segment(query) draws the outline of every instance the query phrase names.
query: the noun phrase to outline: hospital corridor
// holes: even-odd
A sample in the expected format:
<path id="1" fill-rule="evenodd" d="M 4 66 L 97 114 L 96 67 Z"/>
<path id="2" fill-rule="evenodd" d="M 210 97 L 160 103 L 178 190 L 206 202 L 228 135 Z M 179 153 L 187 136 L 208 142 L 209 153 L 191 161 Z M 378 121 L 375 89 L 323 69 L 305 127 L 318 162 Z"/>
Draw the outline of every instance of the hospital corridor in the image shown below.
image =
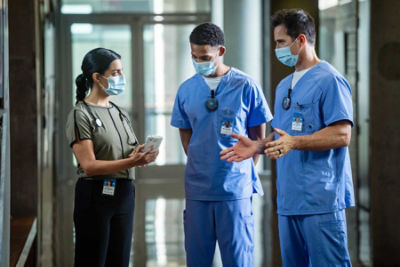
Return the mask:
<path id="1" fill-rule="evenodd" d="M 400 267 L 400 25 L 399 21 L 400 0 L 0 0 L 0 267 L 101 267 L 280 267 L 313 266 Z"/>

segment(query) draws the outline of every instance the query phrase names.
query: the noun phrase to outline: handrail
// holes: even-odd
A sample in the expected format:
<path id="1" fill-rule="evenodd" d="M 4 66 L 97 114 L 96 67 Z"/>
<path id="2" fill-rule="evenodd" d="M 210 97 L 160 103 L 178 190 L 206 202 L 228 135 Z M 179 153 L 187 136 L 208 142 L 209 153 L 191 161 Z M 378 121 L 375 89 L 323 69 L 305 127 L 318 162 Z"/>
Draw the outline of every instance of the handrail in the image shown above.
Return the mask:
<path id="1" fill-rule="evenodd" d="M 33 222 L 27 238 L 23 249 L 19 257 L 16 267 L 24 267 L 25 264 L 27 260 L 31 249 L 33 245 L 34 241 L 36 237 L 37 231 L 37 218 L 35 218 Z"/>
<path id="2" fill-rule="evenodd" d="M 19 218 L 11 218 L 11 232 L 10 239 L 11 243 L 10 250 L 10 266 L 23 267 L 30 259 L 30 253 L 35 244 L 35 241 L 37 233 L 37 217 L 23 217 Z"/>

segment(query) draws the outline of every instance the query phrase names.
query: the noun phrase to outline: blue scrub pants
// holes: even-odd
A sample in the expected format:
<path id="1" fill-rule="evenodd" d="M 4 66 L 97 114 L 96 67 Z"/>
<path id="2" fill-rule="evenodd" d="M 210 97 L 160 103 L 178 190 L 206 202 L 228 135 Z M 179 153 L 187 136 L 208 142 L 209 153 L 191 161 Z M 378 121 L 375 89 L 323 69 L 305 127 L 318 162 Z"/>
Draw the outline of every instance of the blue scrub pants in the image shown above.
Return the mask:
<path id="1" fill-rule="evenodd" d="M 336 212 L 312 215 L 300 215 L 288 216 L 278 215 L 278 221 L 279 233 L 282 261 L 283 267 L 334 267 L 351 266 L 351 263 L 348 251 L 347 242 L 347 235 L 345 209 Z"/>
<path id="2" fill-rule="evenodd" d="M 186 200 L 186 209 L 184 212 L 185 247 L 188 267 L 211 267 L 213 261 L 216 243 L 218 240 L 222 261 L 224 267 L 253 267 L 253 253 L 254 219 L 252 211 L 252 198 L 243 199 L 230 201 L 204 201 Z"/>
<path id="3" fill-rule="evenodd" d="M 103 180 L 86 180 L 81 178 L 76 182 L 75 196 L 74 219 L 76 237 L 75 246 L 75 267 L 128 267 L 132 241 L 135 189 L 133 180 L 123 179 L 117 179 L 114 196 L 102 195 L 103 184 Z"/>

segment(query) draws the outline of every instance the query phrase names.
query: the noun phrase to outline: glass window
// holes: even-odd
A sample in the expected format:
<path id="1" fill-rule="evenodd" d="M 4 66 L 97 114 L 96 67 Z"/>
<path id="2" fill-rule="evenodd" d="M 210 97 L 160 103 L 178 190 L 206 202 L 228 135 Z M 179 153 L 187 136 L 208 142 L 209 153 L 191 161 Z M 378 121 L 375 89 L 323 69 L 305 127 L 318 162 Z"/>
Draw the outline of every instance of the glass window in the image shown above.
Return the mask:
<path id="1" fill-rule="evenodd" d="M 368 171 L 369 165 L 368 157 L 369 113 L 369 46 L 368 42 L 369 38 L 369 0 L 319 0 L 319 54 L 321 58 L 326 60 L 334 66 L 340 73 L 344 75 L 351 85 L 353 91 L 353 95 L 358 97 L 354 99 L 353 106 L 355 123 L 359 126 L 352 131 L 357 131 L 357 134 L 352 135 L 352 139 L 358 139 L 350 144 L 350 156 L 352 159 L 352 167 L 357 169 L 353 174 L 354 183 L 357 201 L 357 210 L 352 210 L 348 212 L 358 212 L 357 222 L 353 219 L 356 215 L 349 216 L 348 221 L 349 229 L 358 227 L 356 233 L 349 232 L 349 239 L 356 240 L 358 246 L 354 250 L 358 252 L 358 257 L 364 265 L 369 266 L 371 262 L 369 218 L 369 200 L 370 195 Z"/>
<path id="2" fill-rule="evenodd" d="M 156 134 L 163 136 L 164 140 L 156 163 L 160 165 L 169 164 L 179 164 L 185 162 L 185 156 L 181 144 L 178 129 L 171 127 L 170 122 L 174 101 L 179 85 L 194 74 L 194 70 L 192 65 L 189 41 L 189 36 L 195 25 L 170 25 L 156 24 L 154 25 L 146 25 L 143 32 L 144 48 L 144 72 L 145 116 L 145 135 Z"/>
<path id="3" fill-rule="evenodd" d="M 158 14 L 165 13 L 175 13 L 184 12 L 188 13 L 205 12 L 210 12 L 210 0 L 84 0 L 86 1 L 78 0 L 63 0 L 62 5 L 61 12 L 65 14 L 78 14 L 101 13 L 111 12 L 126 13 L 154 13 Z"/>
<path id="4" fill-rule="evenodd" d="M 340 73 L 345 74 L 345 33 L 342 29 L 337 27 L 337 11 L 340 7 L 337 0 L 331 1 L 319 1 L 320 14 L 319 43 L 319 54 L 320 58 L 325 60 L 334 66 Z"/>
<path id="5" fill-rule="evenodd" d="M 76 89 L 75 84 L 75 79 L 81 72 L 82 74 L 81 67 L 82 61 L 86 53 L 95 48 L 100 47 L 111 49 L 121 55 L 123 66 L 123 71 L 127 81 L 127 86 L 125 92 L 120 95 L 111 97 L 111 101 L 124 108 L 132 115 L 132 102 L 131 51 L 131 31 L 129 25 L 108 25 L 75 23 L 71 25 L 72 45 L 72 61 L 73 97 L 74 104 L 75 102 Z"/>
<path id="6" fill-rule="evenodd" d="M 131 53 L 131 31 L 129 25 L 106 25 L 83 23 L 75 23 L 71 25 L 72 55 L 72 73 L 73 85 L 72 92 L 74 105 L 76 101 L 76 89 L 75 80 L 78 75 L 82 73 L 81 66 L 83 59 L 87 52 L 95 48 L 100 47 L 111 49 L 121 55 L 123 66 L 123 71 L 127 81 L 126 91 L 120 95 L 111 97 L 111 101 L 115 102 L 119 106 L 125 108 L 131 117 L 133 112 L 132 108 L 132 104 Z M 73 161 L 73 165 L 77 167 L 77 162 L 74 156 L 72 154 Z"/>

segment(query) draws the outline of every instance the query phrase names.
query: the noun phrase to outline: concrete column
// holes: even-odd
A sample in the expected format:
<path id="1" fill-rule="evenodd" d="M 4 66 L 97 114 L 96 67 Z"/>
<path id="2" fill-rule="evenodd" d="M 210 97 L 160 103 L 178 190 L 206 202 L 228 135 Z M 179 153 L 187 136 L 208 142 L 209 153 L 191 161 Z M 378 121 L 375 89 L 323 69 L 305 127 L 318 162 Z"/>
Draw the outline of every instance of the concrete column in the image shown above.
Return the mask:
<path id="1" fill-rule="evenodd" d="M 224 58 L 224 61 L 227 65 L 235 67 L 245 72 L 255 79 L 257 82 L 261 83 L 262 79 L 262 16 L 261 0 L 224 0 L 223 26 L 225 35 L 225 40 L 227 52 Z"/>
<path id="2" fill-rule="evenodd" d="M 224 0 L 212 0 L 211 3 L 211 21 L 222 29 L 224 28 Z"/>
<path id="3" fill-rule="evenodd" d="M 11 216 L 15 217 L 28 216 L 37 216 L 38 186 L 38 152 L 37 148 L 38 136 L 38 114 L 40 114 L 37 104 L 36 49 L 36 40 L 34 1 L 14 0 L 9 2 L 9 60 L 10 70 L 9 74 L 10 88 L 10 109 L 11 119 L 10 123 L 11 131 Z"/>
<path id="4" fill-rule="evenodd" d="M 400 258 L 399 250 L 400 238 L 400 193 L 399 162 L 400 140 L 399 136 L 400 130 L 400 105 L 400 28 L 398 14 L 400 7 L 400 0 L 371 0 L 370 43 L 370 144 L 371 214 L 371 230 L 373 266 L 399 266 Z"/>
<path id="5" fill-rule="evenodd" d="M 213 0 L 213 6 L 212 17 L 214 22 L 223 28 L 225 36 L 225 44 L 227 51 L 224 57 L 224 63 L 230 66 L 237 68 L 246 73 L 256 80 L 261 85 L 263 81 L 262 72 L 263 74 L 262 39 L 262 0 Z M 261 266 L 261 262 L 266 255 L 263 255 L 262 246 L 263 237 L 256 234 L 254 239 L 255 247 L 254 253 L 255 257 L 254 266 Z M 262 214 L 260 214 L 261 208 L 256 209 L 262 204 L 262 199 L 256 197 L 254 200 L 254 209 L 260 211 L 255 213 L 255 220 L 260 222 Z M 264 232 L 261 229 L 255 229 L 256 233 Z"/>

